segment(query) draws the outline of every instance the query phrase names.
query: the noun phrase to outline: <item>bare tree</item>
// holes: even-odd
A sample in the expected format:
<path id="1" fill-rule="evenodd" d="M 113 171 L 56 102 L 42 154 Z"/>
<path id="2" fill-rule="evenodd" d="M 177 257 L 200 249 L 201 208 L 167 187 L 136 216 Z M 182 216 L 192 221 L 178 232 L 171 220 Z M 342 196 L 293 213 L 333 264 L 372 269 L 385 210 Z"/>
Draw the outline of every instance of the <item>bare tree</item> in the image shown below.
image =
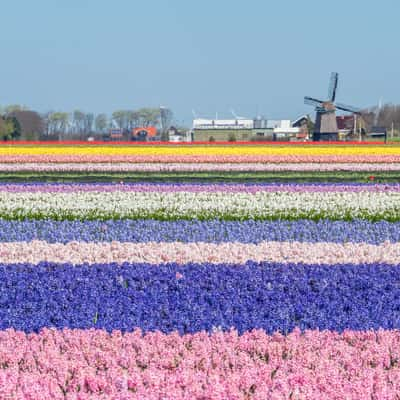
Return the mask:
<path id="1" fill-rule="evenodd" d="M 66 133 L 69 119 L 69 114 L 65 112 L 54 112 L 49 114 L 48 119 L 49 128 L 48 130 L 50 135 L 57 135 L 59 140 L 63 140 L 62 139 L 65 134 Z"/>
<path id="2" fill-rule="evenodd" d="M 73 125 L 75 132 L 81 135 L 85 130 L 85 114 L 83 111 L 79 110 L 75 110 L 72 115 L 73 121 Z"/>
<path id="3" fill-rule="evenodd" d="M 95 119 L 95 130 L 99 133 L 104 133 L 107 127 L 108 123 L 108 119 L 106 114 L 102 113 L 103 114 L 98 114 Z"/>
<path id="4" fill-rule="evenodd" d="M 400 128 L 400 105 L 386 104 L 381 107 L 376 106 L 362 112 L 362 120 L 365 126 L 366 131 L 368 132 L 372 130 L 374 126 L 378 126 L 384 128 L 389 131 L 393 128 L 398 131 Z"/>
<path id="5" fill-rule="evenodd" d="M 139 126 L 140 118 L 140 114 L 138 111 L 132 110 L 134 111 L 128 111 L 127 114 L 127 127 L 130 131 L 134 128 L 138 127 Z"/>
<path id="6" fill-rule="evenodd" d="M 94 114 L 92 113 L 86 113 L 84 117 L 84 133 L 87 135 L 91 134 L 93 130 L 94 116 Z"/>
<path id="7" fill-rule="evenodd" d="M 122 130 L 126 129 L 127 125 L 127 117 L 129 112 L 125 110 L 117 110 L 112 113 L 112 120 L 117 124 L 118 128 L 122 129 Z"/>
<path id="8" fill-rule="evenodd" d="M 160 107 L 160 115 L 161 135 L 162 139 L 168 139 L 167 134 L 169 128 L 170 128 L 173 118 L 173 112 L 168 108 L 164 107 Z"/>

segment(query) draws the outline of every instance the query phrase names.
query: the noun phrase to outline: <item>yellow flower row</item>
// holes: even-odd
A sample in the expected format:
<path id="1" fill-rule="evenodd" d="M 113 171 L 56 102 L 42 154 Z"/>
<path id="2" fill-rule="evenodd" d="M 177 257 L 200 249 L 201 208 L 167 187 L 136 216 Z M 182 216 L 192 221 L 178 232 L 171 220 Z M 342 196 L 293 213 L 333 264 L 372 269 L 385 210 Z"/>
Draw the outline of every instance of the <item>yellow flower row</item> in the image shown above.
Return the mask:
<path id="1" fill-rule="evenodd" d="M 349 155 L 400 155 L 400 146 L 379 146 L 374 145 L 366 146 L 348 145 L 350 146 L 309 145 L 279 146 L 275 145 L 271 146 L 262 145 L 244 146 L 239 145 L 217 146 L 207 146 L 203 145 L 191 146 L 118 146 L 113 145 L 83 146 L 52 145 L 50 146 L 12 146 L 2 145 L 0 148 L 0 161 L 2 156 L 33 155 L 58 155 L 91 156 L 102 155 L 136 156 L 178 155 L 199 156 L 203 155 L 240 156 L 248 155 L 261 156 L 265 155 L 278 156 L 298 156 L 302 155 L 315 156 L 334 155 L 332 156 Z"/>

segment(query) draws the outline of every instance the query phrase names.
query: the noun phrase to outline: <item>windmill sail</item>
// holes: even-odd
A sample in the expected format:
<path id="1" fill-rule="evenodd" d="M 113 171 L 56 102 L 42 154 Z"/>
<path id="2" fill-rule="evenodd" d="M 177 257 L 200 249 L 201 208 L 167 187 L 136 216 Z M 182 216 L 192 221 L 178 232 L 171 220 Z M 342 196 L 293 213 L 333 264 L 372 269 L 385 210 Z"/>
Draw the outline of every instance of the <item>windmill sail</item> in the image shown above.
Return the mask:
<path id="1" fill-rule="evenodd" d="M 323 101 L 310 97 L 306 96 L 305 98 L 304 96 L 304 103 L 308 105 L 311 105 L 317 107 L 321 107 L 323 105 Z"/>
<path id="2" fill-rule="evenodd" d="M 355 107 L 347 105 L 340 103 L 336 103 L 336 108 L 340 110 L 353 113 L 358 114 L 362 111 L 361 110 Z"/>
<path id="3" fill-rule="evenodd" d="M 336 94 L 338 83 L 338 73 L 336 72 L 332 72 L 330 82 L 328 93 L 328 97 L 329 101 L 334 102 L 336 98 Z"/>

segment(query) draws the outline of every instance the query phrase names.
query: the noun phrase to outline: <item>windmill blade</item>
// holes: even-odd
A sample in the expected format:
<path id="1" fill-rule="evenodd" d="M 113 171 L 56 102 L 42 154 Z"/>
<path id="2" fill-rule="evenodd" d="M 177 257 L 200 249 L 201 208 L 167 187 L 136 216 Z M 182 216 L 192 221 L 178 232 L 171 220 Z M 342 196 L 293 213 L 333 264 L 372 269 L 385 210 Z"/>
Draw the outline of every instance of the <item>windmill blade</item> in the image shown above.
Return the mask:
<path id="1" fill-rule="evenodd" d="M 233 109 L 231 109 L 231 113 L 236 120 L 241 120 L 246 119 L 245 117 L 241 117 L 237 115 Z"/>
<path id="2" fill-rule="evenodd" d="M 324 102 L 320 100 L 306 96 L 305 98 L 304 96 L 304 103 L 308 105 L 311 105 L 317 107 L 321 107 Z"/>
<path id="3" fill-rule="evenodd" d="M 338 84 L 338 73 L 336 72 L 332 72 L 330 82 L 328 94 L 328 99 L 332 102 L 334 102 L 336 97 L 336 93 Z"/>
<path id="4" fill-rule="evenodd" d="M 336 109 L 357 114 L 360 114 L 361 110 L 355 107 L 346 105 L 341 103 L 335 103 Z"/>

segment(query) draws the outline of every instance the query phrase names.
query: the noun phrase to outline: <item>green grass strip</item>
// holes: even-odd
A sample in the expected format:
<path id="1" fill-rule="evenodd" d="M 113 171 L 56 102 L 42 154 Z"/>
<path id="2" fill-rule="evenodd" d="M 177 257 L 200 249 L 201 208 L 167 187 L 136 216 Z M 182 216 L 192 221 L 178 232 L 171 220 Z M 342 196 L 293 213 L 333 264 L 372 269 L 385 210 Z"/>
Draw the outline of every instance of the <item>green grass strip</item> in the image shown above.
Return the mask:
<path id="1" fill-rule="evenodd" d="M 302 183 L 313 182 L 371 182 L 371 176 L 373 176 L 373 182 L 382 183 L 387 183 L 400 182 L 400 171 L 377 172 L 345 172 L 341 171 L 335 172 L 303 172 L 299 171 L 293 172 L 250 172 L 150 172 L 110 173 L 94 172 L 90 173 L 82 172 L 47 172 L 43 173 L 21 172 L 14 172 L 0 173 L 0 182 L 31 182 L 35 181 L 48 182 L 118 182 L 122 181 L 127 182 L 298 182 Z"/>

